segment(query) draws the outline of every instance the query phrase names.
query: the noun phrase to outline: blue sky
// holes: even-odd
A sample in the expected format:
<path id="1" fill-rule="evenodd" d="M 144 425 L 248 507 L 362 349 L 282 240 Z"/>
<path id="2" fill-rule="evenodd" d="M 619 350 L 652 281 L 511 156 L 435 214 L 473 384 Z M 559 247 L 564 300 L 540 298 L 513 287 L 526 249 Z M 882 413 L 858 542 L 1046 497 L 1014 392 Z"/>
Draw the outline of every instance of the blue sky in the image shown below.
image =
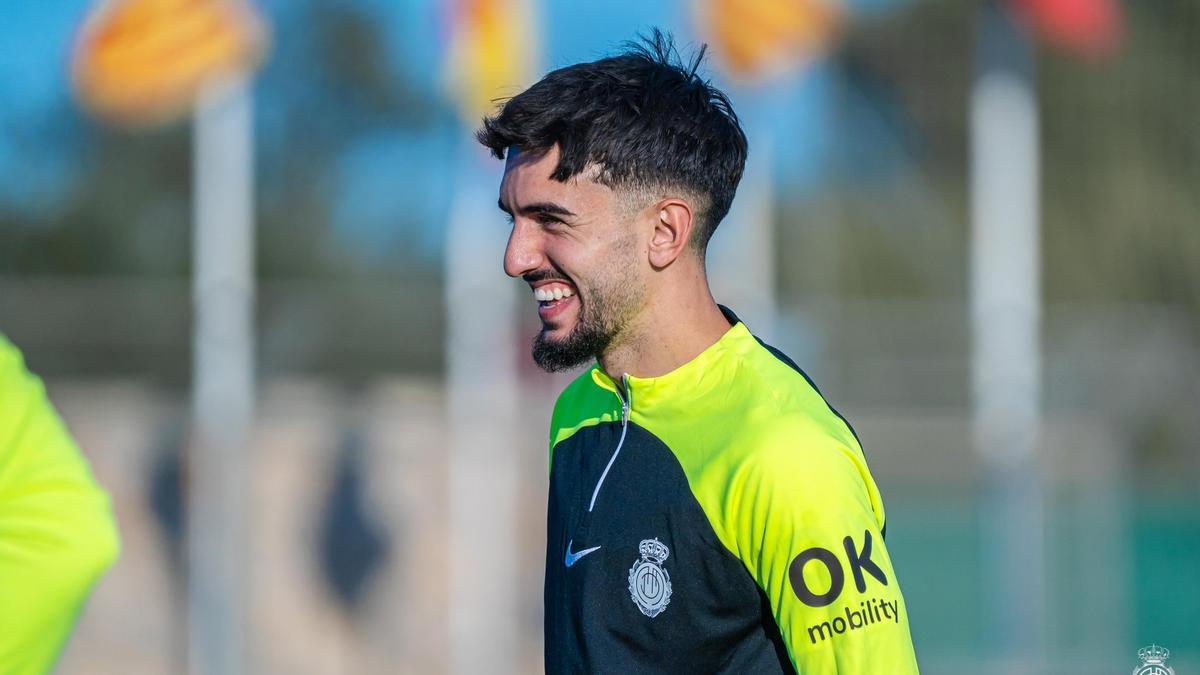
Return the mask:
<path id="1" fill-rule="evenodd" d="M 41 112 L 59 108 L 69 96 L 67 65 L 74 33 L 93 3 L 83 0 L 44 1 L 0 0 L 5 21 L 0 22 L 0 200 L 12 203 L 34 202 L 52 195 L 71 177 L 71 158 L 63 154 L 61 145 L 39 137 L 32 125 Z M 453 166 L 430 168 L 412 158 L 457 154 L 445 148 L 457 137 L 468 138 L 448 121 L 446 131 L 425 137 L 403 132 L 364 139 L 348 148 L 337 163 L 334 181 L 340 201 L 335 207 L 336 228 L 367 251 L 390 245 L 394 208 L 413 208 L 394 188 L 397 179 L 420 186 L 425 210 L 420 219 L 427 222 L 441 218 L 453 187 Z M 786 129 L 788 133 L 770 134 L 777 174 L 787 179 L 789 189 L 802 190 L 817 185 L 827 166 L 833 110 L 831 97 L 839 74 L 828 64 L 818 61 L 803 72 L 756 89 L 731 89 L 735 105 L 744 119 L 753 150 L 757 129 Z M 604 3 L 542 0 L 541 27 L 544 68 L 597 58 L 652 25 L 671 29 L 684 47 L 698 43 L 686 1 L 650 2 L 643 0 L 608 0 Z M 441 41 L 438 3 L 431 0 L 349 0 L 374 11 L 385 28 L 395 67 L 407 73 L 433 96 L 439 91 Z M 259 4 L 280 31 L 285 28 L 293 0 L 267 0 Z M 848 3 L 861 13 L 890 9 L 906 0 L 860 0 Z M 436 234 L 426 238 L 422 247 L 432 249 L 439 245 Z M 271 124 L 272 116 L 259 112 L 259 125 Z M 270 105 L 267 91 L 259 105 Z M 712 68 L 714 78 L 720 83 L 720 72 Z"/>
<path id="2" fill-rule="evenodd" d="M 41 109 L 67 93 L 67 60 L 76 26 L 80 23 L 90 4 L 82 0 L 55 0 L 51 2 L 29 2 L 25 0 L 0 0 L 0 11 L 5 18 L 0 24 L 0 113 L 6 121 L 14 114 Z"/>

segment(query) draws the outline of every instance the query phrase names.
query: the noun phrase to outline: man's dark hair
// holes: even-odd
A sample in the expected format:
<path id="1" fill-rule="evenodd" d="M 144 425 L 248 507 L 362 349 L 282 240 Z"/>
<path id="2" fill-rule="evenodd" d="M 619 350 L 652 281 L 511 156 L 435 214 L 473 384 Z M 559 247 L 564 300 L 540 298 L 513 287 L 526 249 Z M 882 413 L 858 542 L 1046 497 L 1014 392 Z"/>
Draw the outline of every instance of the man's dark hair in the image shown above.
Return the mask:
<path id="1" fill-rule="evenodd" d="M 691 242 L 703 253 L 716 226 L 728 212 L 744 168 L 748 143 L 728 97 L 697 74 L 706 50 L 702 46 L 686 65 L 681 59 L 671 36 L 656 29 L 639 41 L 628 43 L 623 53 L 593 62 L 576 64 L 553 71 L 525 91 L 506 101 L 497 113 L 485 118 L 475 137 L 501 160 L 509 148 L 539 154 L 559 145 L 560 156 L 552 178 L 564 182 L 594 166 L 598 171 L 594 179 L 610 188 L 640 190 L 675 189 L 702 203 L 692 203 L 697 219 Z"/>

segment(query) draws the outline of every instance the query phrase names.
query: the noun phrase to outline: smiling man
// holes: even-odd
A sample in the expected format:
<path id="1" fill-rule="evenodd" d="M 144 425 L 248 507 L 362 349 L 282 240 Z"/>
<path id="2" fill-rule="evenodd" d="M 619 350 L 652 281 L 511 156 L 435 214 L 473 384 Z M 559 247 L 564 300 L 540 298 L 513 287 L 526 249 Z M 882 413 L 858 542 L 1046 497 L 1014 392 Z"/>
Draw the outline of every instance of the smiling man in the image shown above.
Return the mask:
<path id="1" fill-rule="evenodd" d="M 477 138 L 506 162 L 498 206 L 511 217 L 512 230 L 504 258 L 505 272 L 530 284 L 542 324 L 533 346 L 533 359 L 547 371 L 565 370 L 597 360 L 560 395 L 552 416 L 545 592 L 545 663 L 547 672 L 916 673 L 906 608 L 884 541 L 884 507 L 855 433 L 790 359 L 758 340 L 732 312 L 713 301 L 703 263 L 710 236 L 729 209 L 746 160 L 747 141 L 727 97 L 696 74 L 703 54 L 683 65 L 669 39 L 657 32 L 618 56 L 555 70 L 485 120 Z"/>

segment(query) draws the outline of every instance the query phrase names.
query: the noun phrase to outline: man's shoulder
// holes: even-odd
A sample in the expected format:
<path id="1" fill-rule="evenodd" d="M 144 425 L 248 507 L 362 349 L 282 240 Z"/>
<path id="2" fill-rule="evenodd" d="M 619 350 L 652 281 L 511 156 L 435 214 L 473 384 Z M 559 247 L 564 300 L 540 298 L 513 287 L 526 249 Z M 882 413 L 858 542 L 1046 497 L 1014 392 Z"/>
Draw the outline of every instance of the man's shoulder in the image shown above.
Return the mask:
<path id="1" fill-rule="evenodd" d="M 808 376 L 785 354 L 759 341 L 749 347 L 740 349 L 732 361 L 727 361 L 718 386 L 704 398 L 706 403 L 676 417 L 659 420 L 663 439 L 672 448 L 692 481 L 698 485 L 711 483 L 714 493 L 724 494 L 729 486 L 745 478 L 757 483 L 763 478 L 788 476 L 787 480 L 825 480 L 832 473 L 865 470 L 865 458 L 852 427 L 827 402 Z"/>
<path id="2" fill-rule="evenodd" d="M 871 492 L 871 480 L 864 452 L 851 425 L 826 399 L 815 383 L 796 363 L 780 350 L 758 340 L 758 348 L 745 355 L 738 372 L 739 386 L 748 391 L 746 398 L 755 402 L 754 410 L 743 416 L 736 443 L 726 450 L 725 469 L 755 490 L 777 492 L 789 499 L 801 492 L 813 498 L 832 499 L 839 494 L 863 496 Z"/>
<path id="3" fill-rule="evenodd" d="M 782 351 L 758 340 L 758 348 L 745 355 L 743 365 L 739 369 L 737 386 L 745 391 L 745 400 L 754 408 L 746 418 L 756 445 L 775 445 L 788 440 L 792 446 L 799 441 L 806 445 L 823 441 L 857 447 L 858 439 L 850 424 L 828 401 L 810 376 Z"/>

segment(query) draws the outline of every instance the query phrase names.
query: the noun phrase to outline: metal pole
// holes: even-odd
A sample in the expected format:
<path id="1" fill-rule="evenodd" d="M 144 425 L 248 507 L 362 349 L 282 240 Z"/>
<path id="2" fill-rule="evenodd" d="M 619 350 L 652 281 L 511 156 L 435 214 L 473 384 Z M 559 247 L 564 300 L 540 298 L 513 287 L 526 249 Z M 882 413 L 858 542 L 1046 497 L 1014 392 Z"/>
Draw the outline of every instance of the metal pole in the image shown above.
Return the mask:
<path id="1" fill-rule="evenodd" d="M 1008 672 L 1035 672 L 1044 661 L 1045 608 L 1044 497 L 1037 451 L 1040 426 L 1040 355 L 1039 180 L 1038 115 L 1033 79 L 1033 49 L 1029 38 L 999 3 L 985 1 L 978 18 L 976 72 L 970 98 L 971 304 L 973 351 L 974 437 L 986 473 L 983 506 L 984 575 L 989 617 L 986 629 Z"/>
<path id="2" fill-rule="evenodd" d="M 445 303 L 448 328 L 448 370 L 447 421 L 450 441 L 448 481 L 449 537 L 449 673 L 487 673 L 502 675 L 518 671 L 521 605 L 517 595 L 517 488 L 520 478 L 516 442 L 520 392 L 516 366 L 517 350 L 514 312 L 519 282 L 506 278 L 501 268 L 506 232 L 494 206 L 500 173 L 483 170 L 479 157 L 464 153 L 460 183 L 448 224 L 445 251 Z"/>
<path id="3" fill-rule="evenodd" d="M 194 365 L 192 398 L 194 433 L 188 461 L 187 521 L 188 543 L 188 672 L 195 674 L 234 675 L 245 672 L 247 505 L 247 459 L 254 404 L 254 338 L 253 317 L 254 275 L 252 102 L 246 77 L 211 85 L 201 95 L 194 121 Z"/>

